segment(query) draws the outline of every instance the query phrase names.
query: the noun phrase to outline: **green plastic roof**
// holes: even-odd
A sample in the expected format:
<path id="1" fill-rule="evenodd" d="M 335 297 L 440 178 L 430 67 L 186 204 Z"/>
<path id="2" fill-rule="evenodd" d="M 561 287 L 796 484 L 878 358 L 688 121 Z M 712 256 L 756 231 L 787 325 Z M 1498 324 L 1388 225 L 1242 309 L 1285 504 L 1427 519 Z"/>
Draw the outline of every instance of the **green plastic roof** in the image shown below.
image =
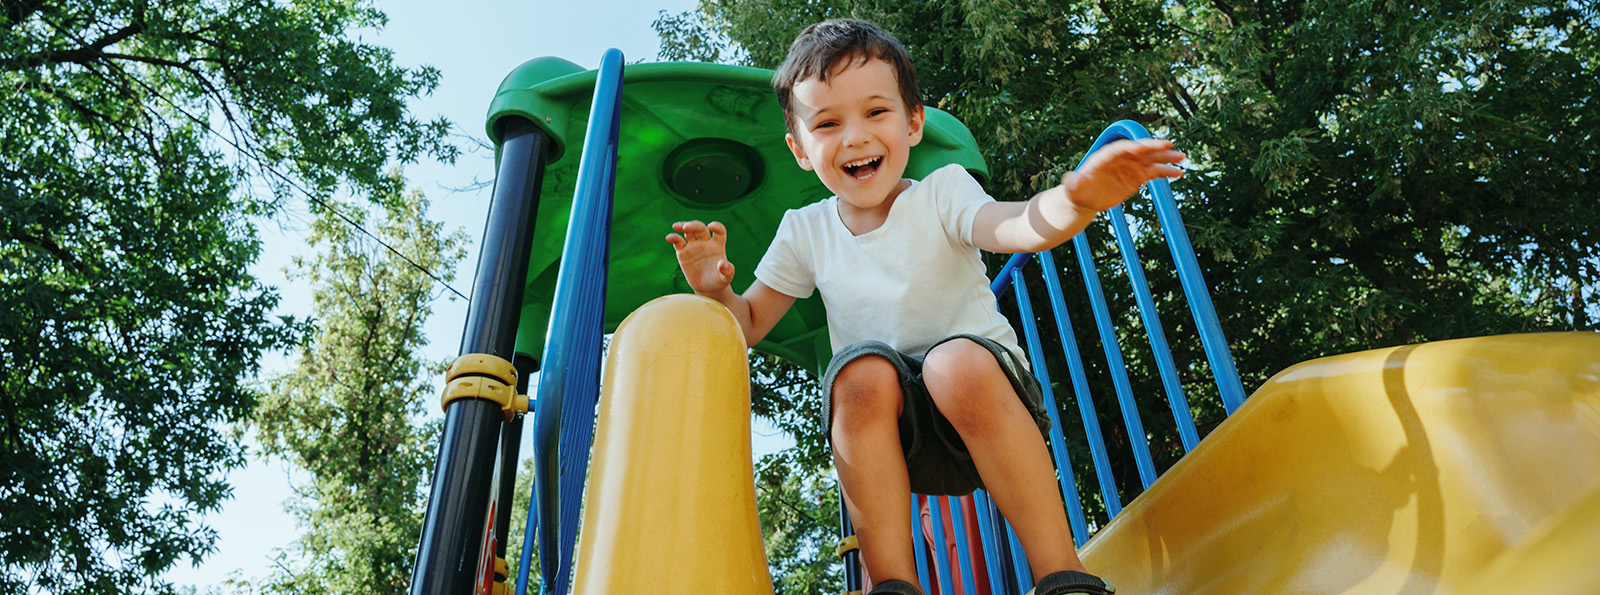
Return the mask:
<path id="1" fill-rule="evenodd" d="M 753 272 L 785 211 L 831 196 L 813 173 L 800 169 L 786 145 L 784 121 L 770 85 L 772 71 L 706 63 L 650 63 L 625 67 L 605 322 L 608 333 L 639 305 L 662 295 L 692 291 L 683 280 L 670 245 L 664 241 L 672 222 L 685 220 L 722 221 L 729 229 L 727 249 L 736 269 L 734 288 L 741 291 L 754 281 Z M 514 69 L 504 80 L 489 109 L 487 130 L 497 146 L 501 140 L 497 123 L 502 118 L 519 115 L 542 127 L 554 141 L 540 193 L 517 349 L 538 359 L 542 354 L 596 75 L 566 60 L 548 57 L 531 60 Z M 823 304 L 816 296 L 798 302 L 756 349 L 786 358 L 818 373 L 831 357 Z M 923 141 L 913 150 L 906 175 L 917 179 L 946 164 L 960 163 L 982 182 L 988 171 L 969 130 L 951 115 L 929 107 Z"/>

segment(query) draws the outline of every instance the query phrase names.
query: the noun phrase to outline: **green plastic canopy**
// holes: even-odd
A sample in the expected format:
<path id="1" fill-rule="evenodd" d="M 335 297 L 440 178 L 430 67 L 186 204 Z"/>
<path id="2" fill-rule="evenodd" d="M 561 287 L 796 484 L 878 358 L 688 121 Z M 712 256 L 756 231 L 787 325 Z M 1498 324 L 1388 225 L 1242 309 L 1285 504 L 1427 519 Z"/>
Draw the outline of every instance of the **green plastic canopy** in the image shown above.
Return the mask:
<path id="1" fill-rule="evenodd" d="M 639 305 L 664 294 L 692 292 L 682 277 L 671 246 L 664 239 L 674 221 L 719 221 L 728 227 L 727 251 L 736 268 L 734 289 L 742 291 L 754 281 L 753 270 L 772 239 L 784 212 L 832 195 L 811 172 L 800 169 L 786 145 L 784 120 L 771 87 L 772 70 L 704 63 L 650 63 L 625 67 L 605 318 L 608 333 Z M 561 58 L 544 57 L 521 64 L 504 79 L 489 109 L 487 131 L 498 147 L 501 140 L 497 123 L 505 117 L 524 117 L 543 129 L 553 140 L 540 193 L 516 351 L 538 358 L 542 356 L 596 74 Z M 799 301 L 755 349 L 780 356 L 819 374 L 831 356 L 822 300 L 816 295 Z M 945 165 L 958 162 L 982 182 L 989 172 L 970 132 L 960 121 L 940 110 L 928 108 L 923 141 L 912 151 L 906 176 L 918 179 Z"/>

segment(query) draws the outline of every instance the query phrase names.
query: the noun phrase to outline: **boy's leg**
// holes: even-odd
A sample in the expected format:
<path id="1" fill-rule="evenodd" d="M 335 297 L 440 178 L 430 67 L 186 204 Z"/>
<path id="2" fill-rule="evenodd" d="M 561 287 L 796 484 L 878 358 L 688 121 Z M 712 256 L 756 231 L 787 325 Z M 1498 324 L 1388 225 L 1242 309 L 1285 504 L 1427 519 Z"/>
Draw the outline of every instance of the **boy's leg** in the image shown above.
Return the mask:
<path id="1" fill-rule="evenodd" d="M 881 356 L 869 355 L 852 360 L 841 368 L 833 382 L 831 436 L 835 463 L 846 505 L 858 537 L 863 563 L 874 584 L 896 579 L 913 583 L 917 580 L 912 547 L 909 482 L 897 423 L 905 402 L 897 369 Z"/>
<path id="2" fill-rule="evenodd" d="M 1016 393 L 992 352 L 971 340 L 958 338 L 936 345 L 925 358 L 922 377 L 938 410 L 960 434 L 979 474 L 1004 516 L 1010 520 L 1036 578 L 1063 570 L 1084 571 L 1084 567 L 1076 554 L 1049 455 L 1034 419 Z"/>

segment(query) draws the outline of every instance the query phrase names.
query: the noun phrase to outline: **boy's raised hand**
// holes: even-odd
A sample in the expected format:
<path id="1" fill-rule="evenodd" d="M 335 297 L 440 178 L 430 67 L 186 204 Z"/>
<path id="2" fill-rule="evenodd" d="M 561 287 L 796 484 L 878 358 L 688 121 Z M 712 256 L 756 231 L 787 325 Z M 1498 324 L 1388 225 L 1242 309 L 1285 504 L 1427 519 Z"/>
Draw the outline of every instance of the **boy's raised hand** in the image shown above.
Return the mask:
<path id="1" fill-rule="evenodd" d="M 698 295 L 715 296 L 730 286 L 735 269 L 726 256 L 726 228 L 721 222 L 713 222 L 707 225 L 699 221 L 675 222 L 672 226 L 674 232 L 667 235 L 666 240 L 673 245 L 681 269 L 687 281 Z"/>
<path id="2" fill-rule="evenodd" d="M 1143 139 L 1138 141 L 1119 140 L 1109 144 L 1094 152 L 1077 170 L 1066 173 L 1061 182 L 1072 204 L 1079 209 L 1100 212 L 1115 207 L 1136 193 L 1147 182 L 1156 178 L 1179 178 L 1184 172 L 1175 166 L 1187 157 L 1184 153 L 1174 150 L 1172 141 L 1162 139 Z"/>

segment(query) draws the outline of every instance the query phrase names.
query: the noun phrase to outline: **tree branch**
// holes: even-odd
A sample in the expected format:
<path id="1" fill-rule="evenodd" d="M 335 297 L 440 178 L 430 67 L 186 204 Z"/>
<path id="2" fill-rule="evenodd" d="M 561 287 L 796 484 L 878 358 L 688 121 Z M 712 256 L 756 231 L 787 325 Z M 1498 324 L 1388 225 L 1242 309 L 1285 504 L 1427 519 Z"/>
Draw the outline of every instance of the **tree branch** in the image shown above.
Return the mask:
<path id="1" fill-rule="evenodd" d="M 24 21 L 34 13 L 44 6 L 44 0 L 4 0 L 0 3 L 4 8 L 4 12 L 10 20 L 5 24 L 7 28 L 12 28 Z"/>

